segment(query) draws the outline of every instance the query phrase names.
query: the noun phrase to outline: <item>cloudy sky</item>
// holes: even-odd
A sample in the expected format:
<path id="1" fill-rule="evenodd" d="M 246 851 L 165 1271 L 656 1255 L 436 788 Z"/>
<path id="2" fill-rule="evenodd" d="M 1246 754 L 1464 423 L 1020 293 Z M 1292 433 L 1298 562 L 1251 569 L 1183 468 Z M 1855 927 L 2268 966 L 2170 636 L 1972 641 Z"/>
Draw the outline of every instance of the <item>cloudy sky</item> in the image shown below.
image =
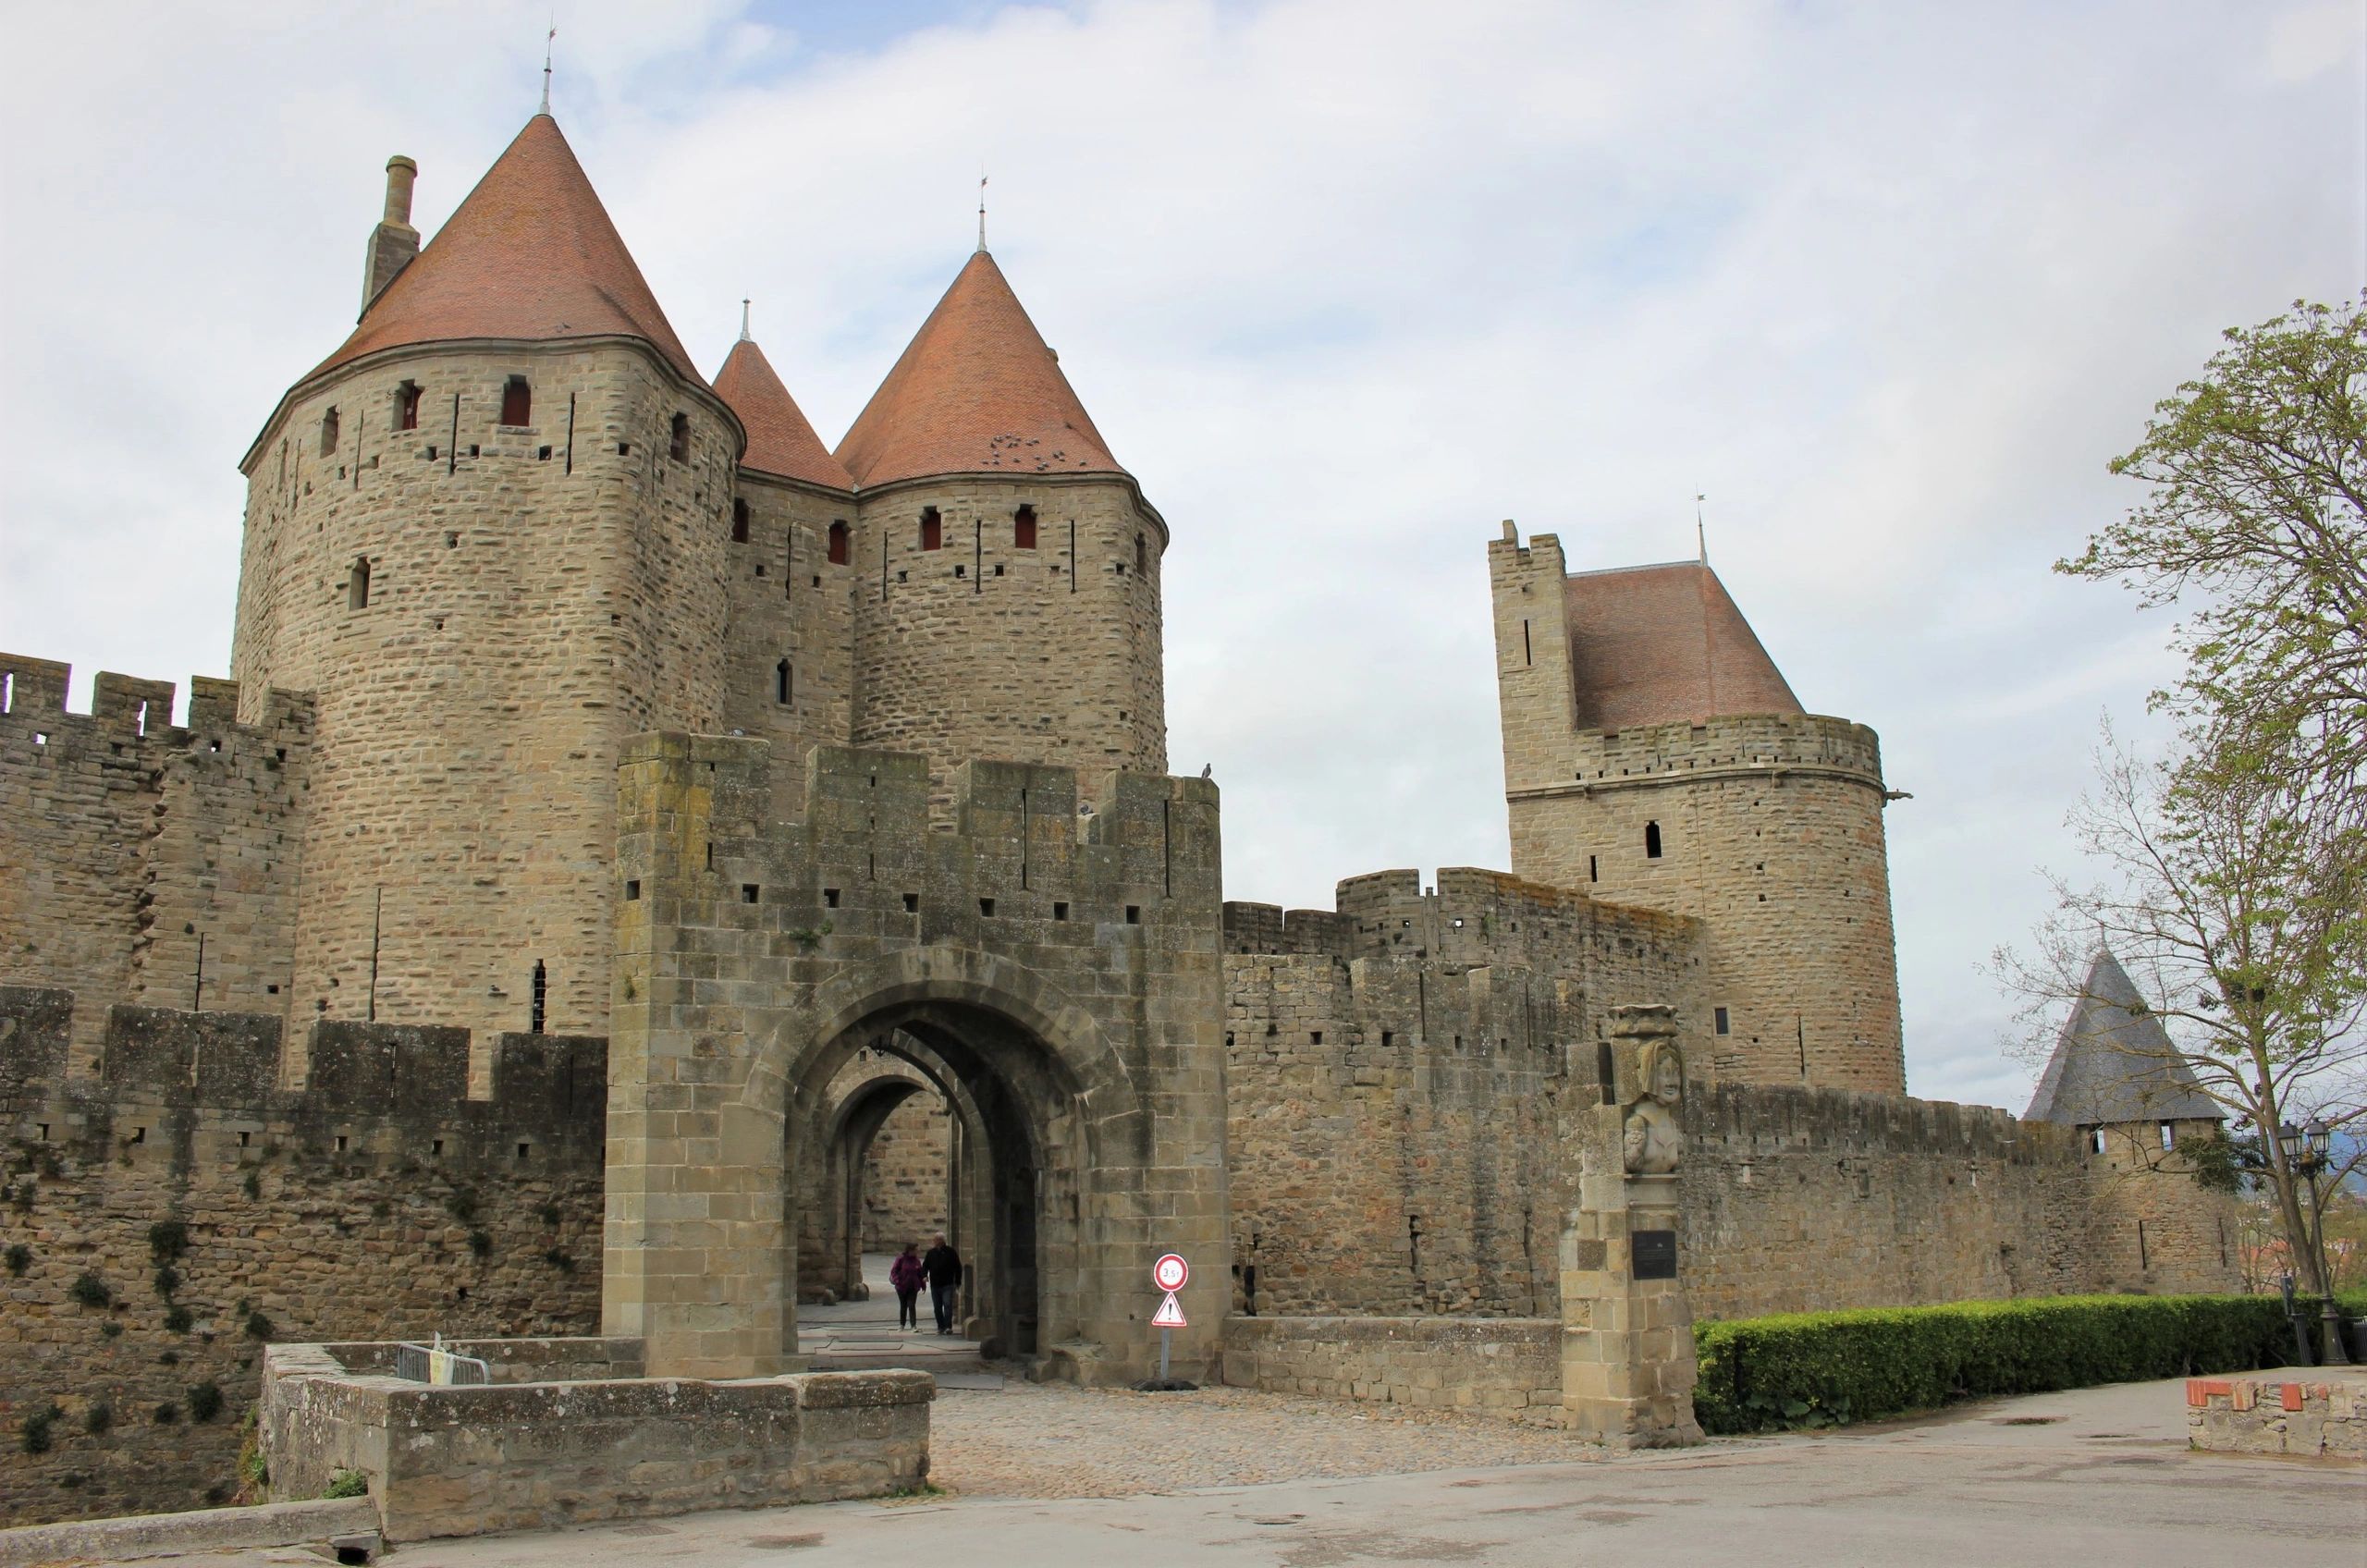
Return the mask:
<path id="1" fill-rule="evenodd" d="M 1888 814 L 1912 1090 L 2021 1109 L 2030 1073 L 2000 1054 L 2013 1010 L 1982 966 L 2047 911 L 2041 865 L 2078 869 L 2061 825 L 2105 711 L 2142 737 L 2142 694 L 2168 673 L 2165 619 L 2047 569 L 2135 496 L 2103 468 L 2227 326 L 2358 289 L 2366 272 L 2367 0 L 2023 5 L 1123 0 L 1061 5 L 560 0 L 556 112 L 681 337 L 712 371 L 753 295 L 758 337 L 828 441 L 839 437 L 972 246 L 978 169 L 991 169 L 991 244 L 1107 436 L 1174 529 L 1166 576 L 1171 762 L 1224 786 L 1229 895 L 1327 907 L 1335 878 L 1387 866 L 1506 864 L 1484 547 L 1503 518 L 1561 536 L 1576 568 L 1689 556 L 1700 492 L 1713 561 L 1808 707 L 1872 724 L 1904 802 Z M 411 0 L 400 6 L 4 2 L 0 39 L 0 647 L 74 662 L 78 707 L 96 668 L 178 679 L 227 670 L 243 487 L 233 466 L 285 386 L 348 332 L 389 153 L 420 162 L 416 219 L 430 235 L 535 106 L 548 1 Z"/>

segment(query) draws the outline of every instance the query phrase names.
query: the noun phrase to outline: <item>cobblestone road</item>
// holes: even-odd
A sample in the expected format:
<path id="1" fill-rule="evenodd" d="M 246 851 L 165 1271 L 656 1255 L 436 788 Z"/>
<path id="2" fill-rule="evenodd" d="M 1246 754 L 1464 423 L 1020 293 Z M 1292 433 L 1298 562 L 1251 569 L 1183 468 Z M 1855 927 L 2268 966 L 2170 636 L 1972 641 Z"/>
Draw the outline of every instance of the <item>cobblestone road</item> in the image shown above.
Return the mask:
<path id="1" fill-rule="evenodd" d="M 1013 1382 L 1001 1391 L 941 1389 L 932 1411 L 932 1481 L 957 1494 L 977 1497 L 1096 1498 L 1209 1487 L 1501 1465 L 1570 1462 L 1589 1457 L 1587 1448 L 1562 1434 L 1479 1416 L 1221 1389 L 1164 1395 Z"/>

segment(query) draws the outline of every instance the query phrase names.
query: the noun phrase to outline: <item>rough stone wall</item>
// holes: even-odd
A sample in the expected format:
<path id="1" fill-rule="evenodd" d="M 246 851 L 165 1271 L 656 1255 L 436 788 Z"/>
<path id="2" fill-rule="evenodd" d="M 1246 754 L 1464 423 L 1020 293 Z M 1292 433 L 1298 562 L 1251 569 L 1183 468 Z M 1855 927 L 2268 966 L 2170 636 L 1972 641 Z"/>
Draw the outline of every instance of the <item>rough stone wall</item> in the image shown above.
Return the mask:
<path id="1" fill-rule="evenodd" d="M 866 1152 L 862 1184 L 863 1251 L 877 1253 L 895 1253 L 907 1242 L 915 1242 L 926 1251 L 934 1234 L 951 1231 L 948 1205 L 951 1118 L 943 1098 L 929 1092 L 908 1096 L 882 1121 Z"/>
<path id="2" fill-rule="evenodd" d="M 1698 1006 L 1699 930 L 1690 921 L 1606 905 L 1492 873 L 1449 867 L 1429 892 L 1412 871 L 1386 872 L 1341 883 L 1338 912 L 1289 912 L 1235 902 L 1225 905 L 1230 1187 L 1234 1262 L 1255 1269 L 1259 1313 L 1538 1317 L 1556 1310 L 1556 1245 L 1576 1173 L 1555 1132 L 1564 1096 L 1599 1094 L 1596 1046 L 1609 1006 L 1670 998 Z M 1281 933 L 1294 952 L 1243 951 Z M 1247 1306 L 1246 1278 L 1236 1281 L 1236 1305 Z"/>
<path id="3" fill-rule="evenodd" d="M 1903 1094 L 1906 1087 L 1877 738 L 1866 728 L 1822 716 L 1747 715 L 1605 734 L 1576 731 L 1561 546 L 1552 535 L 1537 535 L 1525 549 L 1508 539 L 1490 544 L 1514 872 L 1539 882 L 1582 889 L 1605 900 L 1698 917 L 1708 930 L 1708 1003 L 1728 1016 L 1704 1070 L 1722 1078 Z M 1661 854 L 1648 854 L 1647 830 L 1656 826 Z"/>
<path id="4" fill-rule="evenodd" d="M 265 692 L 251 726 L 237 723 L 238 687 L 201 678 L 194 683 L 187 726 L 173 725 L 174 683 L 99 674 L 91 715 L 66 711 L 67 666 L 0 653 L 0 981 L 58 986 L 84 995 L 159 1003 L 281 1012 L 291 963 L 294 865 L 303 826 L 313 721 L 308 701 L 282 692 Z M 96 1061 L 104 1013 L 82 1009 L 71 1060 L 88 1072 Z"/>
<path id="5" fill-rule="evenodd" d="M 749 507 L 749 537 L 728 551 L 729 617 L 724 728 L 772 743 L 775 808 L 789 818 L 803 815 L 804 754 L 815 744 L 846 745 L 851 738 L 852 693 L 852 597 L 864 580 L 852 561 L 832 565 L 828 557 L 831 523 L 854 521 L 854 496 L 743 470 L 739 473 L 739 499 Z M 781 701 L 785 662 L 788 702 Z"/>
<path id="6" fill-rule="evenodd" d="M 932 832 L 926 758 L 824 747 L 810 759 L 805 820 L 778 825 L 769 795 L 770 748 L 758 741 L 665 735 L 636 740 L 621 769 L 618 1002 L 613 1054 L 604 1329 L 644 1336 L 656 1375 L 761 1376 L 793 1344 L 797 1202 L 781 1185 L 826 1129 L 827 1089 L 854 1054 L 900 1033 L 975 1100 L 984 1126 L 971 1159 L 995 1171 L 994 1235 L 970 1238 L 977 1287 L 963 1307 L 1012 1350 L 1044 1354 L 1048 1373 L 1091 1382 L 1138 1379 L 1154 1357 L 1142 1272 L 1162 1246 L 1196 1260 L 1176 1365 L 1204 1369 L 1214 1355 L 1226 1276 L 1225 1120 L 1217 793 L 1207 781 L 1115 774 L 1085 793 L 1072 770 L 971 761 L 953 774 L 952 831 Z"/>
<path id="7" fill-rule="evenodd" d="M 2100 1268 L 2110 1277 L 2149 1293 L 2212 1292 L 2241 1289 L 2237 1252 L 2240 1207 L 2232 1195 L 2213 1194 L 2192 1181 L 2193 1166 L 2184 1151 L 2221 1133 L 2217 1121 L 2192 1119 L 2106 1125 L 2075 1130 L 2089 1167 L 2092 1211 L 2089 1243 Z"/>
<path id="8" fill-rule="evenodd" d="M 199 1507 L 234 1493 L 240 1419 L 254 1399 L 266 1341 L 585 1332 L 596 1324 L 605 1048 L 601 1040 L 507 1035 L 495 1043 L 492 1099 L 466 1099 L 470 1040 L 461 1030 L 323 1022 L 312 1030 L 313 1087 L 280 1089 L 281 1025 L 276 1016 L 126 1007 L 104 1010 L 104 1051 L 92 1077 L 65 1070 L 75 998 L 59 989 L 0 986 L 0 1130 L 8 1140 L 0 1185 L 0 1433 L 13 1451 L 0 1471 L 0 1525 Z M 55 1406 L 44 1452 L 23 1452 L 27 1424 Z M 205 1416 L 205 1387 L 219 1391 L 220 1409 Z"/>
<path id="9" fill-rule="evenodd" d="M 1159 774 L 1166 769 L 1160 596 L 1164 528 L 1127 482 L 1041 477 L 1029 481 L 964 477 L 895 486 L 864 496 L 853 536 L 853 743 L 923 753 L 931 760 L 933 794 L 943 802 L 952 765 L 970 757 Z M 1015 545 L 1014 514 L 1024 504 L 1038 514 L 1036 547 Z M 942 548 L 921 549 L 921 514 L 931 506 L 940 514 Z"/>
<path id="10" fill-rule="evenodd" d="M 1226 1325 L 1224 1378 L 1229 1385 L 1291 1393 L 1490 1414 L 1549 1427 L 1564 1425 L 1561 1357 L 1564 1327 L 1558 1319 L 1506 1318 L 1234 1317 Z"/>
<path id="11" fill-rule="evenodd" d="M 233 668 L 250 705 L 271 685 L 313 693 L 317 731 L 288 1017 L 370 1016 L 385 1022 L 450 1022 L 491 1036 L 530 1025 L 535 963 L 546 966 L 545 1027 L 554 1033 L 601 1028 L 607 1010 L 614 765 L 624 736 L 659 724 L 717 728 L 724 708 L 727 552 L 741 432 L 723 407 L 637 342 L 591 340 L 501 348 L 425 348 L 358 361 L 293 393 L 252 451 Z M 504 383 L 518 374 L 532 386 L 531 425 L 499 425 Z M 408 380 L 422 387 L 418 428 L 393 430 L 398 387 Z M 686 459 L 668 455 L 675 413 L 690 421 Z M 356 605 L 355 565 L 368 561 L 368 603 Z"/>

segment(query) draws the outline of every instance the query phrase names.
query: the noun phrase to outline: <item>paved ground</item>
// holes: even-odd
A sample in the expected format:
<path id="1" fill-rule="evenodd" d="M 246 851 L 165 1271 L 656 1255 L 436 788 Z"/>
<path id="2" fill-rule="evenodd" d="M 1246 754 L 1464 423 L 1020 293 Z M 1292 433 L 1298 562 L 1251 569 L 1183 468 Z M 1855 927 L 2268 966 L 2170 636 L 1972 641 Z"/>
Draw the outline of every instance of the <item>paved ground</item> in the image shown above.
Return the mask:
<path id="1" fill-rule="evenodd" d="M 868 1253 L 863 1256 L 863 1276 L 870 1292 L 868 1300 L 845 1302 L 828 1306 L 802 1305 L 798 1308 L 799 1353 L 811 1358 L 816 1370 L 853 1370 L 886 1366 L 913 1367 L 938 1373 L 975 1370 L 980 1366 L 975 1341 L 956 1335 L 940 1337 L 936 1331 L 929 1297 L 925 1289 L 916 1302 L 919 1329 L 911 1331 L 898 1328 L 898 1304 L 888 1277 L 891 1255 Z"/>
<path id="2" fill-rule="evenodd" d="M 1760 1568 L 1842 1565 L 2156 1568 L 2261 1561 L 2347 1568 L 2367 1560 L 2367 1472 L 2355 1465 L 2189 1453 L 2184 1447 L 2183 1387 L 2173 1380 L 2001 1402 L 1925 1420 L 1591 1463 L 1571 1463 L 1562 1439 L 1464 1419 L 1417 1420 L 1369 1407 L 1243 1393 L 1150 1396 L 1015 1387 L 1000 1393 L 948 1390 L 938 1404 L 938 1479 L 955 1491 L 933 1498 L 702 1515 L 560 1533 L 411 1546 L 385 1559 L 394 1568 L 590 1568 L 602 1564 L 819 1565 L 941 1561 L 979 1568 L 1120 1562 L 1164 1567 L 1321 1568 L 1359 1563 L 1482 1563 L 1508 1568 L 1738 1560 Z M 289 1552 L 181 1561 L 185 1568 L 318 1562 Z"/>

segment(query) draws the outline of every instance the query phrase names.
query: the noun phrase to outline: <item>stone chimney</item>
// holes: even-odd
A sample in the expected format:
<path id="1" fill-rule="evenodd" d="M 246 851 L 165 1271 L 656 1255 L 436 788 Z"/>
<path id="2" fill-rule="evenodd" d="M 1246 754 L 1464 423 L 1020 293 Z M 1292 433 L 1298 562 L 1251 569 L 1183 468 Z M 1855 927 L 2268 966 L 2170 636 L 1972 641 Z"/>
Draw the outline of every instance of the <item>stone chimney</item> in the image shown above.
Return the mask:
<path id="1" fill-rule="evenodd" d="M 418 165 L 411 157 L 398 154 L 389 159 L 384 213 L 368 241 L 362 309 L 364 314 L 381 292 L 419 252 L 420 234 L 410 223 L 411 196 Z"/>

